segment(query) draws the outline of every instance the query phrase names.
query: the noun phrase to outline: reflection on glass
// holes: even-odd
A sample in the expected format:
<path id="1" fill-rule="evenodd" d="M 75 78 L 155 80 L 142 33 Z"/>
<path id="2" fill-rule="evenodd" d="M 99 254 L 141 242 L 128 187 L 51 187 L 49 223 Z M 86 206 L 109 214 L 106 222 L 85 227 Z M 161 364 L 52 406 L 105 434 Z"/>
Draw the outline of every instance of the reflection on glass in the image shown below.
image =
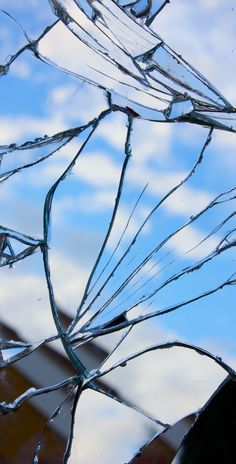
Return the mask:
<path id="1" fill-rule="evenodd" d="M 0 459 L 9 464 L 51 464 L 149 462 L 158 458 L 168 463 L 209 462 L 232 449 L 230 432 L 215 444 L 216 428 L 218 416 L 234 427 L 231 411 L 233 407 L 235 353 L 235 316 L 233 294 L 236 282 L 235 263 L 236 198 L 234 153 L 236 128 L 234 72 L 225 71 L 221 65 L 223 61 L 233 70 L 231 50 L 235 41 L 235 12 L 230 0 L 221 5 L 188 5 L 180 0 L 167 1 L 57 0 L 8 4 L 2 0 L 0 68 L 1 85 L 0 132 L 0 215 L 0 289 L 2 328 L 0 346 L 1 392 L 0 402 L 2 447 Z M 227 22 L 227 39 L 218 34 L 222 27 L 214 27 L 222 18 Z M 203 47 L 202 63 L 192 41 L 197 23 L 196 44 Z M 211 50 L 211 65 L 209 70 L 206 50 Z M 196 421 L 181 445 L 183 437 L 196 417 Z M 210 80 L 205 76 L 214 69 L 215 73 Z"/>
<path id="2" fill-rule="evenodd" d="M 154 464 L 158 462 L 165 464 L 175 463 L 176 458 L 176 452 L 181 444 L 184 437 L 188 432 L 195 420 L 195 415 L 185 417 L 172 426 L 172 428 L 164 432 L 157 437 L 150 441 L 142 448 L 140 450 L 135 457 L 131 460 L 129 464 Z"/>
<path id="3" fill-rule="evenodd" d="M 153 422 L 143 417 L 133 410 L 105 396 L 93 391 L 85 391 L 82 395 L 77 407 L 77 417 L 75 429 L 75 435 L 79 438 L 74 440 L 72 451 L 72 458 L 75 462 L 89 464 L 96 460 L 105 464 L 114 463 L 128 462 L 139 447 L 143 445 L 146 441 L 164 429 Z M 106 443 L 104 447 L 104 438 Z M 113 452 L 115 447 L 116 453 Z"/>

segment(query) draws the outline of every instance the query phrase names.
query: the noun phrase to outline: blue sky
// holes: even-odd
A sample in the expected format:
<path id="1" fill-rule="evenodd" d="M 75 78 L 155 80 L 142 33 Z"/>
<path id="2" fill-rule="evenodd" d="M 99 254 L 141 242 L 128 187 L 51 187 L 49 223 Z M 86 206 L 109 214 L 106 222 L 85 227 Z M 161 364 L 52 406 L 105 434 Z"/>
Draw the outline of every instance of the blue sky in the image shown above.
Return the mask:
<path id="1" fill-rule="evenodd" d="M 91 139 L 70 175 L 60 186 L 53 200 L 50 261 L 56 298 L 66 312 L 74 314 L 106 228 L 109 222 L 123 160 L 127 121 L 125 115 L 116 113 L 104 120 Z M 19 143 L 83 124 L 99 114 L 107 106 L 103 92 L 39 61 L 28 50 L 16 60 L 8 74 L 1 79 L 0 144 Z M 175 184 L 185 177 L 195 162 L 208 133 L 208 129 L 184 124 L 164 124 L 135 120 L 132 136 L 132 156 L 127 172 L 120 208 L 103 263 L 110 255 L 120 236 L 135 202 L 144 187 L 148 184 L 114 259 L 118 259 L 150 210 Z M 174 49 L 180 53 L 198 69 L 235 105 L 236 97 L 234 78 L 236 69 L 235 30 L 235 13 L 232 1 L 200 0 L 194 2 L 175 0 L 155 20 L 155 29 Z M 117 276 L 117 282 L 121 282 L 129 269 L 150 251 L 153 246 L 195 214 L 218 194 L 234 186 L 235 174 L 235 135 L 216 131 L 202 163 L 193 178 L 166 201 L 144 230 L 130 255 L 133 264 L 124 264 Z M 234 365 L 236 360 L 234 288 L 230 287 L 210 297 L 145 325 L 145 331 L 140 328 L 127 350 L 137 348 L 141 335 L 145 343 L 176 338 L 198 344 L 221 355 Z M 1 225 L 38 237 L 42 237 L 42 215 L 44 200 L 49 189 L 73 158 L 87 133 L 74 140 L 46 161 L 30 169 L 23 170 L 1 185 Z M 36 253 L 18 264 L 12 269 L 1 269 L 1 313 L 3 321 L 18 329 L 23 337 L 32 339 L 45 337 L 54 333 L 40 254 Z M 218 207 L 169 242 L 161 251 L 156 269 L 160 271 L 155 282 L 161 282 L 173 273 L 203 258 L 218 244 L 222 236 L 235 226 L 234 218 L 223 229 L 190 253 L 183 255 L 230 213 L 235 210 L 232 202 Z M 235 252 L 232 248 L 228 253 L 217 258 L 196 274 L 191 274 L 159 293 L 151 308 L 160 309 L 218 285 L 235 272 Z M 1 6 L 19 20 L 31 38 L 36 37 L 54 18 L 47 1 L 27 1 L 23 4 L 12 0 L 10 8 L 4 0 Z M 16 24 L 1 13 L 1 61 L 26 42 L 22 33 Z M 22 151 L 9 154 L 2 162 L 2 168 L 6 171 L 45 154 L 47 147 L 42 151 Z M 113 282 L 97 302 L 98 308 L 116 287 Z M 133 290 L 132 285 L 117 303 L 124 307 L 123 301 Z M 176 260 L 170 267 L 162 269 L 163 263 Z M 29 319 L 34 310 L 34 320 Z M 157 262 L 154 257 L 151 266 Z"/>
<path id="2" fill-rule="evenodd" d="M 8 75 L 1 79 L 1 143 L 21 142 L 68 128 L 77 126 L 89 120 L 107 105 L 101 91 L 35 59 L 27 50 L 15 61 Z M 62 184 L 55 197 L 53 223 L 57 244 L 62 252 L 64 246 L 69 262 L 75 264 L 73 247 L 63 242 L 62 236 L 71 229 L 78 259 L 88 271 L 97 251 L 97 245 L 108 223 L 122 161 L 126 130 L 125 115 L 114 114 L 105 120 L 89 143 L 81 159 L 81 163 L 76 164 L 72 177 Z M 137 120 L 134 124 L 132 139 L 133 158 L 128 169 L 124 194 L 114 236 L 121 232 L 122 225 L 145 184 L 149 183 L 134 217 L 130 237 L 145 215 L 169 188 L 184 177 L 193 164 L 207 135 L 208 129 L 181 124 L 165 126 L 161 124 Z M 174 196 L 165 203 L 157 217 L 151 218 L 149 228 L 140 239 L 139 246 L 148 249 L 147 244 L 154 244 L 158 233 L 162 238 L 184 222 L 217 194 L 233 186 L 235 163 L 233 157 L 234 136 L 219 132 L 214 134 L 212 144 L 207 150 L 205 159 L 195 176 Z M 75 152 L 79 141 L 68 146 L 58 155 L 34 168 L 22 172 L 1 186 L 5 199 L 2 224 L 40 237 L 42 229 L 42 212 L 43 200 L 49 187 Z M 213 48 L 217 25 L 223 16 L 232 39 L 231 22 L 234 14 L 228 1 L 223 8 L 217 1 L 207 5 L 199 1 L 199 23 L 204 16 L 209 28 L 204 41 L 191 23 L 191 7 L 184 2 L 174 2 L 156 22 L 156 31 L 178 50 L 188 53 L 189 43 L 180 36 L 177 41 L 174 28 L 167 27 L 175 18 L 192 31 L 195 45 L 191 50 L 193 57 L 198 59 L 196 66 L 208 77 L 233 101 L 231 77 L 228 72 L 229 83 L 225 82 L 222 66 L 211 76 L 212 68 L 216 68 L 223 47 Z M 179 312 L 162 318 L 162 323 L 185 338 L 195 342 L 208 339 L 218 340 L 220 345 L 228 342 L 235 353 L 232 330 L 235 317 L 232 302 L 232 289 L 227 289 L 223 299 L 216 295 Z M 233 272 L 233 251 L 231 256 L 220 257 L 196 277 L 192 276 L 179 282 L 168 293 L 162 292 L 156 303 L 162 307 L 183 299 L 187 286 L 195 292 L 200 288 L 207 290 L 206 279 L 213 285 L 225 277 L 224 271 Z M 30 2 L 23 7 L 13 2 L 8 12 L 18 19 L 31 38 L 35 37 L 54 17 L 46 2 Z M 185 266 L 191 262 L 191 255 L 180 258 L 186 247 L 182 244 L 200 238 L 232 208 L 227 205 L 218 208 L 188 229 L 184 238 L 171 242 L 167 250 Z M 15 51 L 25 40 L 21 30 L 16 24 L 2 13 L 3 28 L 1 33 L 6 56 Z M 41 156 L 42 150 L 35 154 L 24 152 L 5 157 L 3 164 L 4 169 L 19 165 L 30 156 Z M 68 299 L 70 311 L 79 300 L 79 290 L 74 288 L 74 298 L 66 294 L 65 300 L 62 304 L 66 311 Z M 210 239 L 209 247 L 192 253 L 192 260 L 201 258 L 219 240 L 220 236 Z M 76 232 L 92 241 L 93 254 L 85 246 L 76 244 Z M 234 50 L 225 47 L 225 60 L 232 67 L 236 63 L 232 59 Z M 108 245 L 108 256 L 115 243 L 115 238 Z M 218 37 L 228 45 L 229 38 Z M 100 165 L 103 172 L 102 178 L 98 172 Z M 222 312 L 225 328 L 222 333 Z M 227 305 L 227 317 L 222 309 Z M 208 61 L 204 58 L 209 50 Z M 201 64 L 201 59 L 205 64 L 205 70 Z"/>

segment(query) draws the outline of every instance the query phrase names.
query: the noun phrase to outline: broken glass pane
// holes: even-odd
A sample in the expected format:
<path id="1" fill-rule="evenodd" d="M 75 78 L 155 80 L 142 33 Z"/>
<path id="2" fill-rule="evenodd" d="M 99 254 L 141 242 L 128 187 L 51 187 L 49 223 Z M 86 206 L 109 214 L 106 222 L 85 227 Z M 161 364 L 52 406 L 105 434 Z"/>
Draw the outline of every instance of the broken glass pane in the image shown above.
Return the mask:
<path id="1" fill-rule="evenodd" d="M 171 348 L 165 343 L 155 350 L 155 346 L 149 351 L 144 350 L 139 356 L 132 355 L 128 357 L 121 358 L 117 363 L 113 364 L 111 356 L 108 363 L 104 364 L 101 370 L 95 377 L 101 379 L 114 388 L 118 384 L 121 397 L 127 395 L 134 403 L 139 405 L 144 411 L 167 424 L 172 424 L 183 417 L 198 410 L 206 401 L 209 396 L 209 393 L 214 391 L 219 382 L 225 377 L 225 372 L 220 369 L 215 363 L 188 349 L 177 347 Z M 205 383 L 204 379 L 205 375 L 204 372 L 211 373 L 212 385 L 208 383 L 208 387 L 204 393 L 201 382 Z M 170 371 L 167 370 L 167 366 L 171 366 Z M 181 399 L 182 394 L 184 399 Z"/>
<path id="2" fill-rule="evenodd" d="M 114 401 L 108 397 L 94 391 L 86 390 L 82 395 L 77 407 L 77 419 L 75 423 L 75 435 L 81 438 L 77 440 L 74 440 L 71 458 L 72 462 L 90 463 L 96 460 L 105 464 L 112 462 L 117 463 L 128 462 L 140 445 L 144 444 L 147 440 L 163 430 L 163 427 L 154 423 L 153 421 L 146 419 L 131 409 L 118 402 Z M 105 436 L 106 447 L 103 442 Z M 93 446 L 88 445 L 92 442 Z M 116 453 L 113 452 L 115 447 Z"/>
<path id="3" fill-rule="evenodd" d="M 0 402 L 2 443 L 1 458 L 12 463 L 53 463 L 132 462 L 155 459 L 170 463 L 181 446 L 174 461 L 188 459 L 197 443 L 200 454 L 205 447 L 205 428 L 211 433 L 207 417 L 209 409 L 230 385 L 234 385 L 236 316 L 234 311 L 236 223 L 235 206 L 236 195 L 234 158 L 236 129 L 234 80 L 235 8 L 230 0 L 221 5 L 189 4 L 180 0 L 165 1 L 137 0 L 54 0 L 20 4 L 14 0 L 9 5 L 3 0 L 1 4 L 0 60 L 1 92 L 0 177 L 1 211 L 0 237 L 1 297 L 1 338 L 0 343 L 1 393 Z M 230 440 L 222 436 L 222 453 L 231 447 Z M 183 442 L 183 437 L 197 416 L 196 422 Z M 215 452 L 214 442 L 209 449 L 210 461 Z"/>

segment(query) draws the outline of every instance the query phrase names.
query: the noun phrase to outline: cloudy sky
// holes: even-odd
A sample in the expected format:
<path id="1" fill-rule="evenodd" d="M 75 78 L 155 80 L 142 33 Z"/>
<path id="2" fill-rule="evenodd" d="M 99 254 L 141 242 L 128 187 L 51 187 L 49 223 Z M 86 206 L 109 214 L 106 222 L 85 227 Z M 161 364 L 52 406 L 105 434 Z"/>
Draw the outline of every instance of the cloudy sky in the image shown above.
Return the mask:
<path id="1" fill-rule="evenodd" d="M 124 157 L 124 149 L 127 132 L 127 119 L 124 114 L 114 113 L 103 120 L 89 141 L 70 174 L 58 189 L 53 201 L 50 246 L 50 264 L 56 299 L 66 313 L 73 316 L 76 310 L 111 216 Z M 12 65 L 8 74 L 1 78 L 0 144 L 21 143 L 85 124 L 108 106 L 102 91 L 36 59 L 31 52 L 25 51 Z M 110 265 L 114 265 L 124 253 L 141 224 L 158 201 L 186 176 L 194 164 L 208 135 L 208 129 L 184 124 L 168 124 L 149 122 L 136 119 L 131 137 L 132 156 L 127 169 L 123 194 L 114 227 L 101 266 L 101 270 L 122 238 Z M 236 105 L 235 74 L 236 70 L 235 27 L 236 11 L 232 1 L 210 0 L 173 0 L 156 19 L 153 27 L 167 43 L 206 76 L 232 104 Z M 108 379 L 115 388 L 121 380 L 127 394 L 139 403 L 148 399 L 143 405 L 147 410 L 159 410 L 158 418 L 165 422 L 174 422 L 203 404 L 224 377 L 222 370 L 213 363 L 182 349 L 172 349 L 166 353 L 152 354 L 129 368 L 117 370 Z M 193 177 L 165 201 L 143 229 L 129 255 L 129 259 L 122 264 L 101 295 L 96 297 L 91 311 L 99 309 L 134 268 L 159 242 L 187 222 L 219 194 L 235 186 L 235 135 L 216 130 L 204 158 Z M 139 326 L 126 339 L 110 362 L 151 344 L 177 339 L 199 345 L 221 356 L 231 365 L 236 365 L 236 346 L 233 328 L 236 322 L 232 286 L 203 300 Z M 234 217 L 205 241 L 206 236 L 235 210 L 233 201 L 218 206 L 169 240 L 158 255 L 154 256 L 113 304 L 105 307 L 105 318 L 132 305 L 146 290 L 155 288 L 183 268 L 204 259 L 236 225 Z M 1 184 L 1 225 L 38 238 L 43 236 L 43 208 L 46 194 L 74 157 L 90 131 L 86 131 L 41 163 L 21 171 Z M 38 252 L 9 269 L 1 268 L 0 307 L 2 319 L 28 340 L 40 339 L 55 333 L 50 309 L 41 256 Z M 133 423 L 137 424 L 136 417 L 129 417 L 110 400 L 97 398 L 97 394 L 87 392 L 78 411 L 88 422 L 82 432 L 80 420 L 78 433 L 83 436 L 80 443 L 75 440 L 71 464 L 75 462 L 79 452 L 83 463 L 92 463 L 96 456 L 96 447 L 88 454 L 86 429 L 94 425 L 97 445 L 110 428 L 111 420 L 116 431 L 100 459 L 104 463 L 114 462 L 115 449 L 121 449 L 122 441 Z M 231 249 L 197 271 L 164 288 L 151 301 L 151 306 L 142 305 L 140 312 L 166 308 L 220 285 L 235 272 L 235 250 Z M 55 18 L 46 0 L 28 0 L 24 2 L 1 0 L 1 7 L 16 17 L 33 40 Z M 20 26 L 1 12 L 0 59 L 2 64 L 26 42 Z M 2 159 L 2 172 L 13 169 L 47 154 L 47 147 L 36 150 L 24 150 L 10 153 Z M 108 349 L 118 338 L 109 336 L 97 341 Z M 98 436 L 96 421 L 104 414 L 103 427 Z M 142 438 L 144 424 L 134 433 Z M 129 217 L 140 194 L 140 200 L 129 222 Z M 130 456 L 130 447 L 126 456 L 116 454 L 121 461 Z M 94 419 L 86 415 L 89 403 Z M 122 439 L 114 441 L 118 430 Z M 98 289 L 95 284 L 91 299 Z"/>

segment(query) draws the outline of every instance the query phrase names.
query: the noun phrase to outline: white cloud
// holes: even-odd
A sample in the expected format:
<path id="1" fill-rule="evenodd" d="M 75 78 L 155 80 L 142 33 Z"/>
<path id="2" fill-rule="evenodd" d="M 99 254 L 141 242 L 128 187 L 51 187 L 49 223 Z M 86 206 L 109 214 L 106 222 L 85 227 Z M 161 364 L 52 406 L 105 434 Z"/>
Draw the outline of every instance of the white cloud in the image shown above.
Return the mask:
<path id="1" fill-rule="evenodd" d="M 74 78 L 70 78 L 70 83 L 66 83 L 58 86 L 55 86 L 50 95 L 51 107 L 49 107 L 49 111 L 55 113 L 59 113 L 67 123 L 67 129 L 72 125 L 78 125 L 74 123 L 77 121 L 87 122 L 98 116 L 103 110 L 107 108 L 107 102 L 103 91 L 95 86 L 82 82 L 78 79 Z"/>
<path id="2" fill-rule="evenodd" d="M 7 117 L 0 116 L 1 131 L 0 138 L 0 144 L 9 144 L 13 142 L 18 143 L 21 141 L 25 141 L 29 138 L 38 137 L 45 134 L 50 135 L 62 131 L 65 127 L 63 119 L 59 116 L 52 116 L 43 118 L 31 116 Z"/>
<path id="3" fill-rule="evenodd" d="M 127 131 L 126 125 L 127 123 L 127 117 L 123 114 L 115 113 L 110 116 L 104 119 L 101 123 L 97 131 L 100 137 L 101 137 L 114 148 L 117 150 L 121 150 L 122 153 L 124 153 L 125 146 L 125 142 Z"/>
<path id="4" fill-rule="evenodd" d="M 201 407 L 206 402 L 210 395 L 227 374 L 212 361 L 205 359 L 189 350 L 178 348 L 173 348 L 157 352 L 153 352 L 128 363 L 125 369 L 120 368 L 107 376 L 107 380 L 113 388 L 118 387 L 123 395 L 125 394 L 152 414 L 156 412 L 156 416 L 165 422 L 173 423 Z"/>
<path id="5" fill-rule="evenodd" d="M 12 13 L 16 19 L 19 19 L 19 15 L 23 13 L 27 12 L 27 16 L 28 14 L 31 19 L 31 15 L 34 15 L 34 22 L 35 28 L 37 23 L 44 20 L 51 21 L 54 17 L 51 9 L 47 2 L 44 2 L 43 8 L 41 0 L 24 0 L 24 2 L 18 2 L 18 0 L 11 0 L 11 4 L 6 0 L 1 0 L 1 8 L 7 11 Z"/>
<path id="6" fill-rule="evenodd" d="M 76 261 L 72 259 L 72 256 L 68 254 L 64 254 L 58 250 L 52 247 L 49 254 L 50 260 L 49 260 L 51 272 L 51 277 L 53 285 L 55 298 L 64 311 L 71 315 L 73 315 L 80 302 L 81 297 L 88 277 L 89 269 L 86 269 L 79 265 Z M 71 244 L 71 248 L 73 251 L 73 244 Z"/>
<path id="7" fill-rule="evenodd" d="M 134 163 L 129 170 L 127 174 L 128 179 L 134 186 L 139 185 L 143 188 L 147 182 L 148 184 L 148 192 L 151 192 L 154 196 L 158 196 L 163 195 L 167 193 L 182 180 L 186 177 L 186 171 L 174 171 L 170 170 L 166 171 L 161 171 L 149 168 L 147 165 L 141 165 L 137 163 Z"/>
<path id="8" fill-rule="evenodd" d="M 180 216 L 189 218 L 198 213 L 208 205 L 213 198 L 213 195 L 206 191 L 192 187 L 187 185 L 183 185 L 164 201 L 163 206 L 168 214 Z M 153 175 L 153 173 L 144 167 L 135 166 L 128 174 L 130 182 L 144 186 L 146 180 L 151 178 L 147 191 L 157 198 L 166 194 L 176 185 L 185 178 L 187 173 L 182 171 L 166 172 Z M 199 229 L 195 226 L 191 226 L 179 233 L 172 239 L 168 243 L 168 247 L 172 249 L 176 254 L 181 255 L 188 250 L 193 247 L 205 237 L 207 233 Z M 202 245 L 191 252 L 191 256 L 197 259 L 201 259 L 208 252 L 217 246 L 218 242 L 217 237 L 211 237 Z"/>
<path id="9" fill-rule="evenodd" d="M 52 319 L 46 284 L 44 276 L 34 272 L 18 273 L 16 268 L 12 270 L 6 269 L 1 269 L 1 281 L 0 296 L 1 302 L 0 307 L 1 317 L 2 321 L 22 336 L 25 340 L 36 341 L 56 333 L 55 326 Z M 18 264 L 17 266 L 22 268 L 24 265 Z"/>
<path id="10" fill-rule="evenodd" d="M 236 100 L 236 95 L 234 82 L 234 78 L 236 66 L 234 50 L 235 36 L 235 12 L 232 8 L 232 1 L 228 0 L 221 2 L 218 0 L 201 0 L 196 3 L 179 0 L 173 0 L 156 19 L 155 24 L 155 28 L 157 31 L 175 51 L 181 54 L 184 58 L 204 75 L 229 99 L 235 104 Z M 224 66 L 220 65 L 224 62 Z"/>
<path id="11" fill-rule="evenodd" d="M 42 264 L 42 255 L 38 252 L 36 255 L 26 258 L 12 269 L 6 268 L 1 268 L 0 305 L 0 312 L 2 321 L 22 336 L 27 341 L 34 341 L 46 338 L 57 333 L 51 312 L 47 286 Z M 71 316 L 75 314 L 75 311 L 78 306 L 86 281 L 88 277 L 89 269 L 79 265 L 77 261 L 73 260 L 72 256 L 61 253 L 53 249 L 49 253 L 49 259 L 55 299 L 62 309 Z M 71 248 L 76 244 L 72 243 Z"/>
<path id="12" fill-rule="evenodd" d="M 55 88 L 54 88 L 51 94 L 51 100 L 55 102 L 57 104 L 62 104 L 66 102 L 69 98 L 73 103 L 73 99 L 75 92 L 75 90 L 74 86 L 66 84 L 58 86 Z"/>
<path id="13" fill-rule="evenodd" d="M 159 124 L 155 122 L 143 121 L 138 119 L 134 121 L 134 125 L 131 139 L 132 147 L 132 153 L 134 158 L 136 162 L 144 164 L 151 160 L 158 164 L 163 165 L 170 161 L 171 153 L 171 148 L 172 130 L 173 126 L 170 124 Z"/>
<path id="14" fill-rule="evenodd" d="M 127 206 L 123 206 L 118 209 L 116 218 L 112 232 L 110 238 L 108 242 L 108 248 L 112 251 L 116 245 L 121 236 L 128 221 L 130 214 L 130 210 Z M 138 230 L 140 226 L 143 222 L 147 215 L 146 209 L 142 207 L 138 209 L 136 213 L 131 219 L 127 228 L 123 239 L 121 243 L 121 247 L 119 248 L 119 252 L 121 252 L 123 243 L 129 239 L 132 239 Z M 143 230 L 143 233 L 146 234 L 151 231 L 151 226 L 147 223 Z"/>
<path id="15" fill-rule="evenodd" d="M 159 199 L 166 194 L 173 188 L 186 178 L 187 174 L 187 171 L 173 170 L 170 169 L 165 171 L 151 169 L 146 166 L 141 166 L 138 164 L 134 164 L 128 172 L 127 176 L 130 183 L 144 187 L 147 182 L 148 184 L 147 191 Z M 164 201 L 163 206 L 172 214 L 183 216 L 187 216 L 194 215 L 206 206 L 213 198 L 213 194 L 200 188 L 195 188 L 188 185 L 182 185 Z"/>
<path id="16" fill-rule="evenodd" d="M 207 206 L 214 197 L 209 192 L 198 189 L 184 185 L 170 196 L 164 203 L 165 207 L 170 213 L 178 215 L 188 216 L 195 215 Z"/>
<path id="17" fill-rule="evenodd" d="M 101 189 L 89 194 L 83 194 L 76 200 L 77 204 L 77 208 L 79 206 L 80 210 L 84 211 L 83 212 L 91 214 L 92 213 L 99 213 L 108 209 L 110 209 L 110 207 L 114 206 L 115 196 L 115 191 L 110 189 L 105 190 Z M 89 203 L 89 211 L 87 206 Z"/>
<path id="18" fill-rule="evenodd" d="M 236 134 L 232 133 L 222 132 L 224 131 L 218 131 L 218 132 L 214 134 L 214 137 L 212 145 L 215 149 L 217 153 L 217 160 L 219 160 L 224 168 L 224 169 L 229 167 L 234 170 L 235 170 L 236 165 L 235 160 L 235 148 Z"/>
<path id="19" fill-rule="evenodd" d="M 74 175 L 79 178 L 91 185 L 98 187 L 112 187 L 118 185 L 120 174 L 120 166 L 112 160 L 112 158 L 106 155 L 101 152 L 93 152 L 91 153 L 87 153 L 86 156 L 80 158 L 79 163 L 77 163 L 73 170 Z"/>
<path id="20" fill-rule="evenodd" d="M 91 464 L 95 462 L 106 464 L 118 464 L 129 461 L 141 444 L 144 444 L 157 428 L 153 423 L 138 416 L 136 412 L 132 411 L 108 398 L 95 392 L 85 391 L 82 395 L 78 405 L 75 424 L 75 437 L 72 449 L 72 454 L 69 460 L 69 464 Z"/>
<path id="21" fill-rule="evenodd" d="M 178 255 L 183 256 L 187 252 L 198 245 L 206 236 L 207 234 L 197 228 L 192 226 L 189 226 L 181 231 L 168 241 L 168 248 Z M 214 250 L 219 243 L 219 240 L 217 240 L 217 237 L 210 237 L 204 242 L 199 246 L 191 251 L 187 256 L 197 259 L 201 259 L 205 257 L 209 253 Z"/>
<path id="22" fill-rule="evenodd" d="M 72 127 L 76 127 L 88 122 L 99 115 L 106 107 L 106 103 L 103 92 L 95 87 L 87 84 L 81 86 L 80 80 L 73 80 L 73 84 L 65 84 L 60 86 L 56 86 L 49 96 L 50 105 L 46 105 L 46 113 L 44 117 L 34 116 L 35 115 L 8 116 L 0 115 L 1 132 L 0 135 L 0 144 L 7 144 L 24 142 L 30 139 L 46 135 L 52 135 Z M 12 68 L 12 72 L 19 77 L 27 79 L 32 71 L 26 62 L 16 60 Z M 101 136 L 106 135 L 101 124 Z M 32 78 L 37 79 L 38 75 L 36 73 Z M 88 104 L 88 102 L 93 102 L 93 104 Z M 124 128 L 124 135 L 126 133 Z"/>

